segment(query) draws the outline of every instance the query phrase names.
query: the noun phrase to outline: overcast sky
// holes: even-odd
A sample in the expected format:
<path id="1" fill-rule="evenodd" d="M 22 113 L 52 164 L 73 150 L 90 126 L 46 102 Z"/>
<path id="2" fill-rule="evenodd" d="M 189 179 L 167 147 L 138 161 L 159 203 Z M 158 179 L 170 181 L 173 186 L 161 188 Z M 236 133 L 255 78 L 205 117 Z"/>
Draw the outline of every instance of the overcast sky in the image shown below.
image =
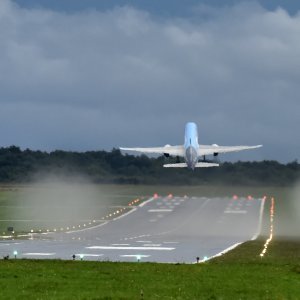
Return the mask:
<path id="1" fill-rule="evenodd" d="M 264 1 L 263 7 L 259 2 L 223 1 L 163 1 L 27 0 L 0 0 L 0 146 L 18 145 L 22 148 L 46 150 L 62 149 L 78 151 L 108 149 L 120 146 L 158 146 L 183 143 L 184 126 L 187 121 L 197 122 L 200 144 L 216 143 L 221 145 L 264 144 L 262 149 L 242 153 L 221 156 L 222 160 L 275 159 L 285 162 L 299 158 L 300 144 L 298 129 L 300 124 L 300 15 L 294 1 Z"/>

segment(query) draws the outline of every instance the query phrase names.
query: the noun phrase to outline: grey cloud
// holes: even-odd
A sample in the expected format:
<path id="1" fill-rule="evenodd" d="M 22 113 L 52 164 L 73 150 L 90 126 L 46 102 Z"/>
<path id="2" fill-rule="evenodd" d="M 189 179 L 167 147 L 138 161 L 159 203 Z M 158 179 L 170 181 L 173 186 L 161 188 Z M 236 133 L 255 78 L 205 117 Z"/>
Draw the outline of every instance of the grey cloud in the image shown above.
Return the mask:
<path id="1" fill-rule="evenodd" d="M 183 127 L 186 121 L 192 120 L 198 123 L 201 143 L 238 144 L 264 143 L 264 150 L 233 156 L 237 158 L 291 160 L 297 158 L 300 148 L 295 131 L 299 123 L 299 89 L 298 80 L 300 71 L 300 15 L 291 16 L 281 9 L 269 12 L 258 5 L 245 4 L 205 11 L 205 19 L 197 8 L 192 18 L 158 18 L 146 12 L 130 7 L 119 7 L 103 12 L 93 10 L 68 14 L 42 9 L 24 9 L 8 0 L 2 0 L 0 6 L 0 105 L 0 129 L 2 145 L 16 144 L 25 147 L 52 150 L 58 148 L 73 150 L 93 150 L 120 146 L 150 146 L 181 143 L 183 138 Z"/>

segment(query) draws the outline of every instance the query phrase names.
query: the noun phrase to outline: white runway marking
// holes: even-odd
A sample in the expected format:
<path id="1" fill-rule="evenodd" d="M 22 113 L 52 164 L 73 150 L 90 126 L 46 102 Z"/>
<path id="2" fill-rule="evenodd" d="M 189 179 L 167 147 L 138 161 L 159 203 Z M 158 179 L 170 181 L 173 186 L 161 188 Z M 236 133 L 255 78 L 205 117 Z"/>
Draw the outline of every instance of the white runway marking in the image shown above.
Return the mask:
<path id="1" fill-rule="evenodd" d="M 148 203 L 154 200 L 156 198 L 151 197 L 153 198 L 148 199 L 147 201 L 143 202 L 138 206 L 141 207 L 142 207 Z"/>
<path id="2" fill-rule="evenodd" d="M 236 214 L 247 214 L 247 211 L 243 210 L 233 210 L 235 211 L 231 210 L 226 210 L 228 211 L 224 211 L 224 213 L 231 214 L 231 213 Z"/>
<path id="3" fill-rule="evenodd" d="M 83 257 L 100 257 L 104 255 L 102 254 L 86 254 L 82 253 L 84 254 L 75 254 L 76 256 Z"/>
<path id="4" fill-rule="evenodd" d="M 149 209 L 148 212 L 171 212 L 174 210 L 170 209 L 163 208 L 161 209 Z"/>
<path id="5" fill-rule="evenodd" d="M 86 249 L 94 249 L 111 250 L 146 250 L 163 251 L 171 251 L 175 249 L 176 248 L 166 247 L 129 247 L 123 246 L 125 247 L 118 246 L 112 247 L 114 246 L 89 246 L 91 247 L 86 247 Z"/>
<path id="6" fill-rule="evenodd" d="M 162 245 L 160 244 L 143 244 L 144 247 L 159 247 Z"/>
<path id="7" fill-rule="evenodd" d="M 23 255 L 30 256 L 52 256 L 56 254 L 57 253 L 23 253 Z"/>
<path id="8" fill-rule="evenodd" d="M 175 242 L 170 241 L 168 242 L 162 242 L 165 244 L 178 244 L 180 242 L 173 241 Z"/>
<path id="9" fill-rule="evenodd" d="M 251 240 L 255 240 L 257 238 L 261 231 L 262 222 L 264 207 L 266 198 L 262 198 L 261 202 L 260 211 L 259 222 L 258 226 L 257 231 L 254 235 Z"/>
<path id="10" fill-rule="evenodd" d="M 78 230 L 67 231 L 66 234 L 81 232 L 89 230 L 93 230 L 94 229 L 105 225 L 109 223 L 110 222 L 105 221 L 104 223 L 94 226 Z"/>
<path id="11" fill-rule="evenodd" d="M 130 214 L 136 211 L 138 209 L 134 208 L 132 209 L 126 213 L 119 216 L 113 219 L 113 221 L 117 220 L 129 215 Z"/>
<path id="12" fill-rule="evenodd" d="M 218 253 L 212 256 L 202 260 L 200 260 L 200 262 L 204 262 L 210 260 L 214 258 L 222 255 L 232 250 L 241 244 L 243 243 L 237 243 L 233 245 Z"/>
<path id="13" fill-rule="evenodd" d="M 113 246 L 130 246 L 130 244 L 110 244 Z"/>
<path id="14" fill-rule="evenodd" d="M 138 258 L 138 257 L 142 258 L 145 257 L 143 258 L 150 257 L 150 255 L 138 255 L 132 254 L 134 255 L 120 255 L 120 257 L 133 257 Z"/>
<path id="15" fill-rule="evenodd" d="M 135 241 L 138 243 L 151 243 L 151 241 Z"/>

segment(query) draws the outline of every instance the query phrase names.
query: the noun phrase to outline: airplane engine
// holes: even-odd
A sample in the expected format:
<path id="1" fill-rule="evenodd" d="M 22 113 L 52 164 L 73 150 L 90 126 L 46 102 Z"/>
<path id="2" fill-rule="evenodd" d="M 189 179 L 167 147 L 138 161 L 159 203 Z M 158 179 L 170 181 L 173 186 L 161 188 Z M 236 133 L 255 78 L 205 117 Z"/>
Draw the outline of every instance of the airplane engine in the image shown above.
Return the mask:
<path id="1" fill-rule="evenodd" d="M 217 157 L 219 153 L 218 152 L 214 152 L 213 155 L 215 157 Z M 216 144 L 213 144 L 212 146 L 218 148 L 216 147 L 220 147 Z"/>
<path id="2" fill-rule="evenodd" d="M 164 153 L 164 156 L 168 158 L 169 156 L 170 158 L 170 154 L 168 153 Z M 165 147 L 170 147 L 172 145 L 166 144 Z"/>

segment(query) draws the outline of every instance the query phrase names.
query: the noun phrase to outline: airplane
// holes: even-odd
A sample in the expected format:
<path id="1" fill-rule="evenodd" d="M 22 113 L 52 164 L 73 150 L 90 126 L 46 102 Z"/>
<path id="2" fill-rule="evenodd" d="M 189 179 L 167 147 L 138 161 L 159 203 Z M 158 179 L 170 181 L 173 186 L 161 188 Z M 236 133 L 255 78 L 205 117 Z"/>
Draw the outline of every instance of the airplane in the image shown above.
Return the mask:
<path id="1" fill-rule="evenodd" d="M 163 167 L 170 168 L 175 168 L 177 167 L 182 168 L 186 167 L 193 170 L 196 168 L 213 167 L 217 167 L 220 165 L 217 163 L 206 162 L 205 155 L 213 155 L 215 158 L 220 153 L 235 152 L 245 150 L 259 148 L 263 145 L 249 146 L 220 146 L 216 144 L 210 145 L 198 145 L 198 134 L 197 125 L 193 122 L 188 122 L 185 127 L 185 131 L 184 144 L 176 146 L 166 145 L 163 147 L 141 148 L 128 148 L 120 147 L 119 150 L 130 151 L 135 151 L 144 153 L 163 154 L 167 157 L 172 156 L 183 157 L 185 161 L 184 163 L 164 164 Z M 203 157 L 203 161 L 199 161 L 201 157 Z"/>

